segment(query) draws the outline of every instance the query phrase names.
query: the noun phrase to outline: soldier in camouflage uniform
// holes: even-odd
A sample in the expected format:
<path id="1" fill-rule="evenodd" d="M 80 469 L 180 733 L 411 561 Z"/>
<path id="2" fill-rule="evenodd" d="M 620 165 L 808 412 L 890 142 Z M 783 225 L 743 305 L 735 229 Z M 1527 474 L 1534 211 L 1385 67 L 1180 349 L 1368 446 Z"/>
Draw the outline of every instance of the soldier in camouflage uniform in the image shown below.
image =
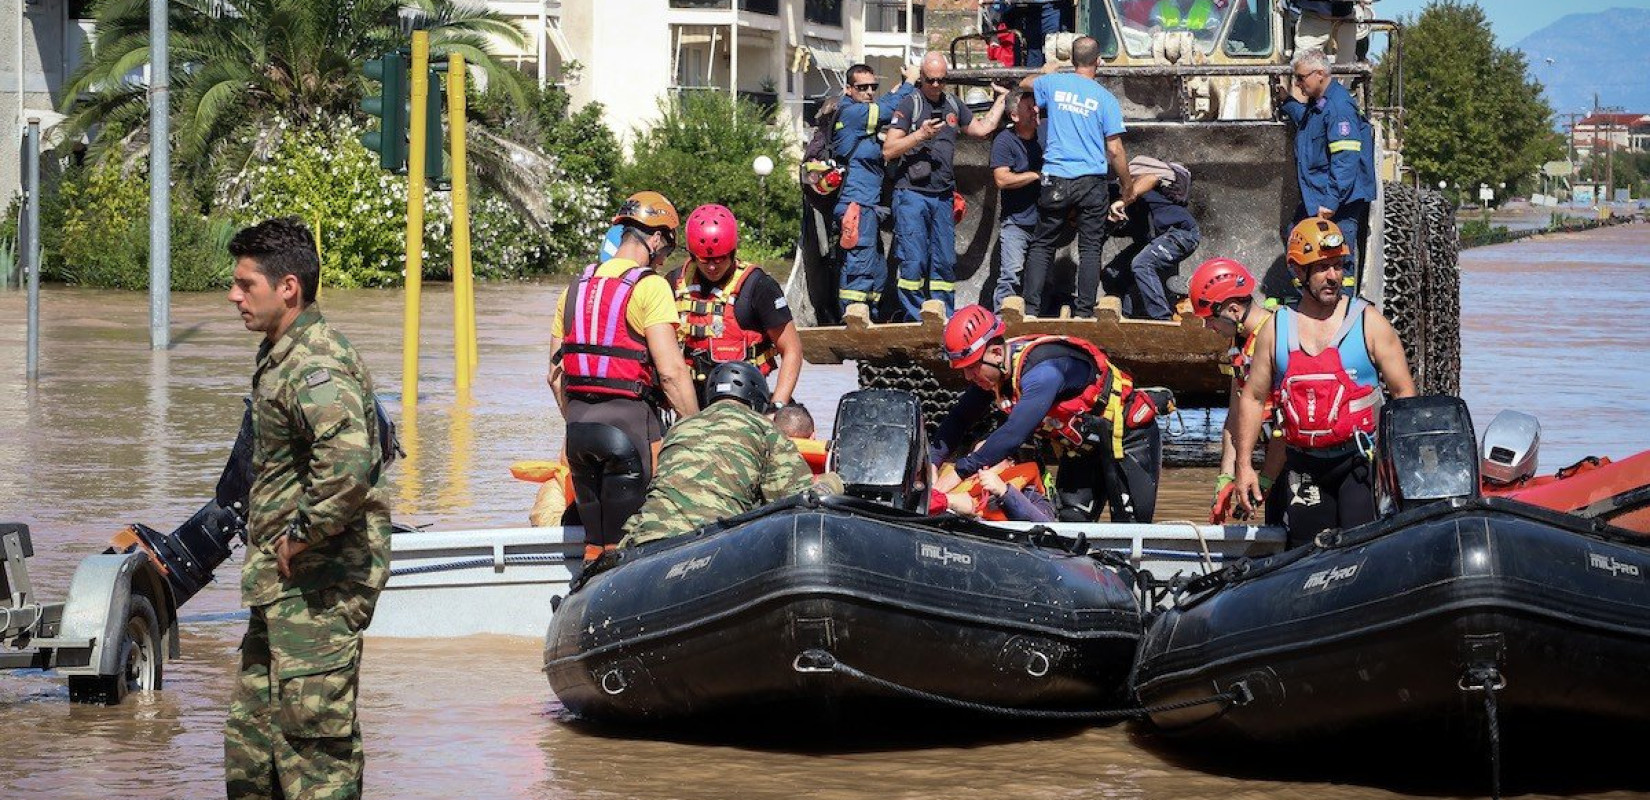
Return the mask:
<path id="1" fill-rule="evenodd" d="M 674 425 L 663 440 L 655 475 L 640 510 L 626 522 L 622 546 L 632 546 L 685 533 L 715 520 L 738 514 L 807 489 L 815 478 L 795 445 L 764 416 L 769 404 L 768 386 L 757 368 L 745 362 L 726 362 L 713 369 L 706 383 L 706 409 Z"/>
<path id="2" fill-rule="evenodd" d="M 329 327 L 313 304 L 319 278 L 318 254 L 309 230 L 294 218 L 270 220 L 238 232 L 228 247 L 236 262 L 230 297 L 248 330 L 264 333 L 253 378 L 254 470 L 242 580 L 243 603 L 250 608 L 249 626 L 241 644 L 241 667 L 224 734 L 227 797 L 326 800 L 360 797 L 364 759 L 356 709 L 362 638 L 388 574 L 390 520 L 380 467 L 384 447 L 374 411 L 372 382 L 364 364 L 346 338 Z"/>

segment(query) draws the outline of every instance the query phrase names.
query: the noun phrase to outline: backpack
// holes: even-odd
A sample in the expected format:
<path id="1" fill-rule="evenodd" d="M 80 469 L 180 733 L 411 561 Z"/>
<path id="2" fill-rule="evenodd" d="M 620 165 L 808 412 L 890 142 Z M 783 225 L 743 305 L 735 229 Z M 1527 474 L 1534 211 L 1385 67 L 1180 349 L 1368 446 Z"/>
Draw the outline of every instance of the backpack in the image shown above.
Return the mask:
<path id="1" fill-rule="evenodd" d="M 1192 182 L 1192 176 L 1188 168 L 1179 162 L 1167 161 L 1147 156 L 1136 156 L 1130 160 L 1131 173 L 1151 174 L 1159 178 L 1159 185 L 1156 190 L 1170 201 L 1185 206 L 1189 200 Z"/>
<path id="2" fill-rule="evenodd" d="M 832 161 L 831 143 L 840 107 L 841 97 L 831 97 L 823 101 L 815 117 L 813 132 L 804 148 L 802 162 L 819 161 Z"/>

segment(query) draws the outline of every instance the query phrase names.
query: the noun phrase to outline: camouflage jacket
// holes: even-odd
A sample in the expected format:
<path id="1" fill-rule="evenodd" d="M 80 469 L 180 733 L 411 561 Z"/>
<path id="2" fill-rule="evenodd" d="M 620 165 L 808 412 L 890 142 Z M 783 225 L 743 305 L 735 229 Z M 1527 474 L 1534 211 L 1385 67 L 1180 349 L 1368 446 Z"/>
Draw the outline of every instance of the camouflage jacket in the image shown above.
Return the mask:
<path id="1" fill-rule="evenodd" d="M 242 600 L 246 606 L 261 606 L 286 597 L 351 581 L 381 589 L 387 581 L 390 522 L 387 500 L 378 469 L 380 447 L 370 376 L 354 348 L 311 307 L 303 311 L 278 341 L 260 346 L 253 383 L 253 481 L 250 493 L 247 551 L 242 571 Z M 293 559 L 291 579 L 278 574 L 274 542 L 295 523 L 309 547 Z"/>
<path id="2" fill-rule="evenodd" d="M 731 516 L 804 490 L 813 483 L 813 475 L 793 442 L 774 427 L 770 420 L 737 401 L 723 400 L 673 426 L 662 442 L 656 473 L 641 509 L 627 522 L 622 546 L 629 546 L 684 533 L 720 518 Z"/>

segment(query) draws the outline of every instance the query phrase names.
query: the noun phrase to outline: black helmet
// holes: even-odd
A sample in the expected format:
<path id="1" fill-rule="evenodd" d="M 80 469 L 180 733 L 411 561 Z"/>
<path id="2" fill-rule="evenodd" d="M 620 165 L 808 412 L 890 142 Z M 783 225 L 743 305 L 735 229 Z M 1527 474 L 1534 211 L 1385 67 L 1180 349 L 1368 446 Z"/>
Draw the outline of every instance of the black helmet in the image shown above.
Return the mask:
<path id="1" fill-rule="evenodd" d="M 769 410 L 770 392 L 765 378 L 757 367 L 744 361 L 718 363 L 711 371 L 706 381 L 704 402 L 706 406 L 722 398 L 732 398 L 743 402 L 757 413 L 765 413 Z"/>

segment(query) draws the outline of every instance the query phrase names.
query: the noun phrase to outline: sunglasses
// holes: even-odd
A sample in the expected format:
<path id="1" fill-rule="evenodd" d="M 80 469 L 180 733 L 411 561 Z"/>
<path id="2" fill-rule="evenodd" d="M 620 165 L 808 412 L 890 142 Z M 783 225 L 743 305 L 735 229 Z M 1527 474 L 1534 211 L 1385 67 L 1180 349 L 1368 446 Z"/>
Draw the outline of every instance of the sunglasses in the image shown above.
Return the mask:
<path id="1" fill-rule="evenodd" d="M 855 84 L 851 87 L 855 90 L 864 91 L 876 91 L 881 84 L 873 82 L 873 83 Z"/>
<path id="2" fill-rule="evenodd" d="M 1293 73 L 1293 80 L 1296 82 L 1302 82 L 1314 75 L 1323 71 L 1321 70 L 1315 70 L 1304 74 L 1300 73 Z"/>
<path id="3" fill-rule="evenodd" d="M 944 78 L 921 77 L 918 82 L 920 84 L 935 86 L 940 85 L 944 82 Z"/>

